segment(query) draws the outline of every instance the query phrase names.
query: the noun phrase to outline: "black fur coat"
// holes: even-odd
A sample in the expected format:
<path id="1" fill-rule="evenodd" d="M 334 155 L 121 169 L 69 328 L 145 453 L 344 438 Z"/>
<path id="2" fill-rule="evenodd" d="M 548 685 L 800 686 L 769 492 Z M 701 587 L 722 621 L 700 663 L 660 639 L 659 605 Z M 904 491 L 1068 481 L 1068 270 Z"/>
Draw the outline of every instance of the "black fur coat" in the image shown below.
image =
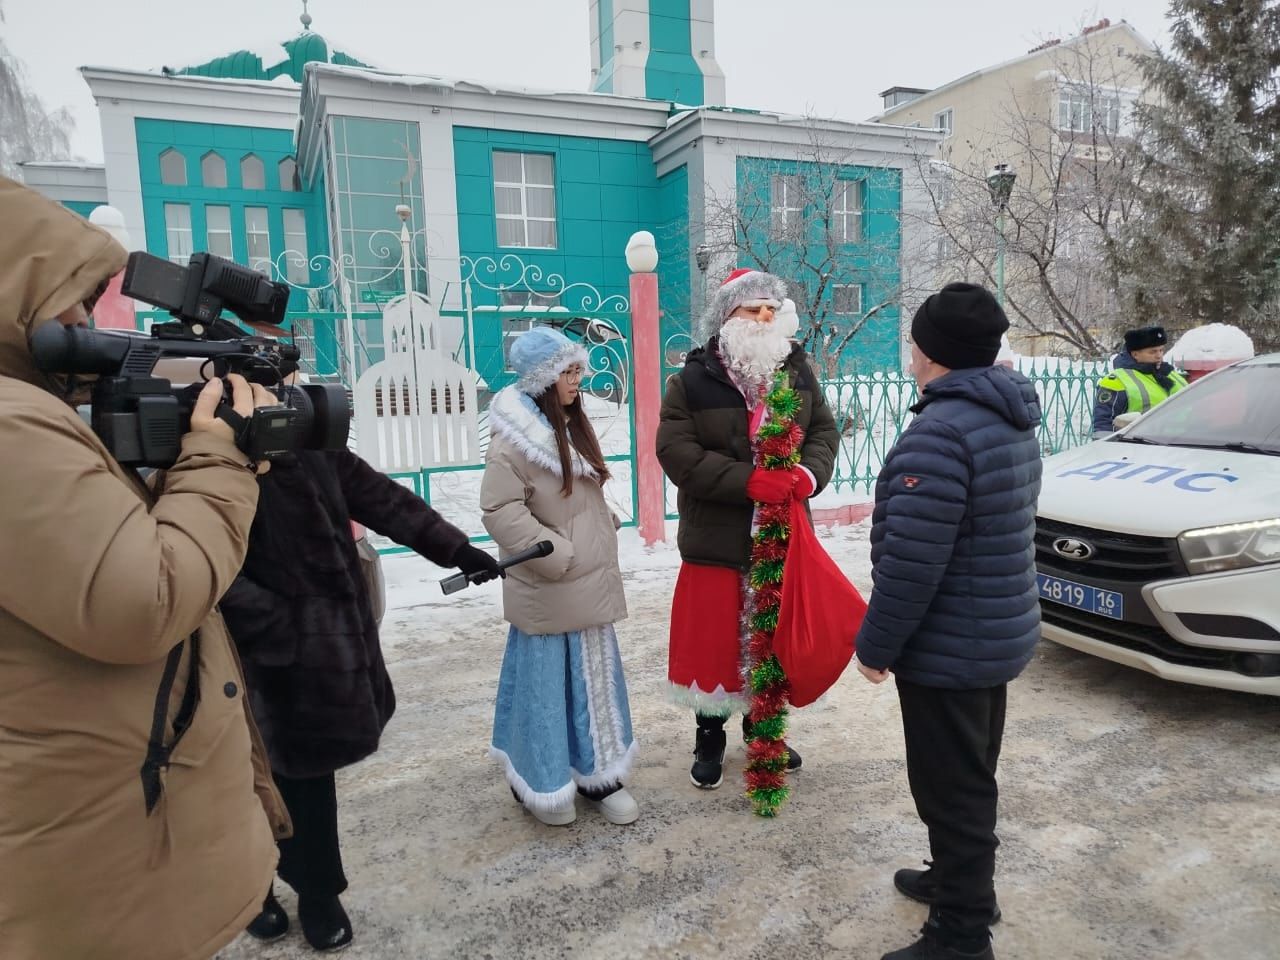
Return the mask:
<path id="1" fill-rule="evenodd" d="M 303 451 L 291 462 L 277 462 L 260 480 L 260 497 L 243 569 L 219 605 L 241 657 L 252 710 L 264 736 L 273 771 L 289 778 L 327 775 L 374 752 L 396 703 L 382 655 L 377 627 L 350 527 L 351 519 L 410 548 L 441 566 L 450 566 L 453 554 L 468 539 L 420 498 L 348 451 Z"/>

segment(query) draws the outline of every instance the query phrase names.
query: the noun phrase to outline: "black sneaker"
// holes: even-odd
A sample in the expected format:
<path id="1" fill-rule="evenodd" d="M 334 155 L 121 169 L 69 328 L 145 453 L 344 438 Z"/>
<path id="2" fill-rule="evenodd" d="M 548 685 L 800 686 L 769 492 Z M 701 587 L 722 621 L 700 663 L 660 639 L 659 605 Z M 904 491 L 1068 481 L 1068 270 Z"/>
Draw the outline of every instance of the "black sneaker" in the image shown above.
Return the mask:
<path id="1" fill-rule="evenodd" d="M 726 747 L 726 735 L 722 727 L 714 728 L 699 726 L 696 733 L 695 759 L 690 772 L 692 784 L 702 789 L 716 789 L 721 785 L 723 778 L 723 764 Z"/>
<path id="2" fill-rule="evenodd" d="M 978 944 L 968 948 L 958 945 L 947 944 L 936 938 L 932 929 L 927 925 L 921 931 L 922 937 L 911 945 L 883 955 L 881 960 L 996 960 L 989 938 L 984 945 Z"/>
<path id="3" fill-rule="evenodd" d="M 929 869 L 924 870 L 908 869 L 901 869 L 895 872 L 893 880 L 895 888 L 908 898 L 927 905 L 932 905 L 936 902 L 937 892 L 937 880 L 929 861 L 923 861 Z M 998 903 L 994 908 L 990 922 L 991 926 L 1000 922 L 1002 915 Z"/>
<path id="4" fill-rule="evenodd" d="M 299 895 L 298 916 L 305 938 L 314 950 L 325 952 L 334 952 L 345 948 L 352 942 L 353 936 L 350 920 L 338 897 L 307 897 Z"/>
<path id="5" fill-rule="evenodd" d="M 800 754 L 791 746 L 784 741 L 784 746 L 788 752 L 788 758 L 786 766 L 787 771 L 794 772 L 802 767 L 802 759 Z M 742 720 L 743 739 L 744 743 L 748 743 L 752 740 L 751 729 L 752 725 L 748 715 L 744 714 Z"/>
<path id="6" fill-rule="evenodd" d="M 275 897 L 273 887 L 263 902 L 262 912 L 246 927 L 247 934 L 264 943 L 270 943 L 279 940 L 287 934 L 290 924 L 288 915 Z"/>

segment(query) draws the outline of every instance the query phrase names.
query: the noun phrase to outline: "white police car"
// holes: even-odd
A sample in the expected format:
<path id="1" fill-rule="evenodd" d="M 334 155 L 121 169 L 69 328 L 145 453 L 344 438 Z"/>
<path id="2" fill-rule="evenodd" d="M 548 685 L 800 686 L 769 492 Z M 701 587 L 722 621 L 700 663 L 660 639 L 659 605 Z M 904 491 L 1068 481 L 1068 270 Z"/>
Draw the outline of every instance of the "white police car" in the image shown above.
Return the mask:
<path id="1" fill-rule="evenodd" d="M 1107 438 L 1046 459 L 1037 523 L 1036 556 L 1044 636 L 1073 648 L 1178 681 L 1280 696 L 1280 353 L 1244 361 L 1211 374 Z"/>

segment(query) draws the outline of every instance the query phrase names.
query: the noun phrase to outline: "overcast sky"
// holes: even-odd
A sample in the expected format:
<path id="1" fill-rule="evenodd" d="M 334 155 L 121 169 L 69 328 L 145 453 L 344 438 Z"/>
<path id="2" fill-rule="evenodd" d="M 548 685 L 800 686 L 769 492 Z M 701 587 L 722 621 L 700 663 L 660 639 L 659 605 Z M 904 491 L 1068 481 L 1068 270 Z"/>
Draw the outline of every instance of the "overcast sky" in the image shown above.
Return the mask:
<path id="1" fill-rule="evenodd" d="M 1099 5 L 1059 0 L 904 0 L 874 4 L 867 0 L 716 0 L 717 58 L 725 72 L 731 105 L 861 120 L 881 109 L 877 92 L 893 85 L 935 87 L 981 67 L 1019 56 L 1047 38 L 1068 36 L 1103 17 L 1127 21 L 1161 46 L 1167 41 L 1166 0 L 1107 0 Z M 201 62 L 219 55 L 288 39 L 300 31 L 301 0 L 5 0 L 1 30 L 11 52 L 24 62 L 33 87 L 49 107 L 69 106 L 78 124 L 72 148 L 86 160 L 102 160 L 97 111 L 77 68 L 88 64 L 147 69 Z M 334 46 L 384 69 L 451 76 L 503 84 L 579 91 L 587 88 L 590 63 L 587 0 L 311 0 L 312 27 Z"/>

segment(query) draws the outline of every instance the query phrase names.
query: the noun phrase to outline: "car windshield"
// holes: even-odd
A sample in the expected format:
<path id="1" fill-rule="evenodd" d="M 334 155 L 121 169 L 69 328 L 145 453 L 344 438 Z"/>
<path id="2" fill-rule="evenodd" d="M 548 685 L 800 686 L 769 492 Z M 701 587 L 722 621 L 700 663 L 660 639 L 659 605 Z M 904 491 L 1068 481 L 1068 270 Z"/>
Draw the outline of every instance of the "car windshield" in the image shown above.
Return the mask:
<path id="1" fill-rule="evenodd" d="M 1280 454 L 1280 366 L 1279 362 L 1236 365 L 1218 372 L 1156 407 L 1140 420 L 1123 436 L 1116 439 L 1167 445 L 1230 449 L 1269 454 Z"/>

